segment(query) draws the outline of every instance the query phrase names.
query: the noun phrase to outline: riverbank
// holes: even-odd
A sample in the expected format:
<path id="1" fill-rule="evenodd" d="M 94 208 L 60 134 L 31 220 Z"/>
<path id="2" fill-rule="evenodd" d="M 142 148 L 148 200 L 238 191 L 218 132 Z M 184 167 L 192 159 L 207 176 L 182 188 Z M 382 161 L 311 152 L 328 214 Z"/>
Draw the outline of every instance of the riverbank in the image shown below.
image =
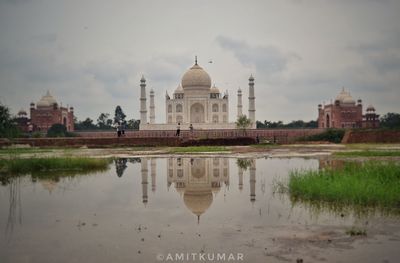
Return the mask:
<path id="1" fill-rule="evenodd" d="M 205 157 L 210 156 L 241 157 L 245 158 L 286 157 L 302 157 L 331 156 L 335 158 L 367 158 L 365 157 L 355 156 L 354 152 L 366 151 L 378 153 L 389 151 L 400 151 L 400 144 L 351 144 L 347 145 L 339 144 L 294 144 L 286 145 L 256 144 L 258 145 L 238 146 L 201 146 L 179 147 L 122 147 L 100 148 L 92 148 L 82 147 L 76 148 L 54 147 L 49 148 L 45 147 L 31 147 L 24 145 L 0 148 L 0 159 L 8 159 L 14 157 L 26 158 L 39 157 L 86 157 L 103 158 L 114 157 L 118 158 L 146 156 L 180 155 L 184 156 L 191 155 L 196 155 Z M 378 156 L 369 154 L 368 158 L 379 158 Z M 392 156 L 393 159 L 399 159 L 399 156 Z"/>

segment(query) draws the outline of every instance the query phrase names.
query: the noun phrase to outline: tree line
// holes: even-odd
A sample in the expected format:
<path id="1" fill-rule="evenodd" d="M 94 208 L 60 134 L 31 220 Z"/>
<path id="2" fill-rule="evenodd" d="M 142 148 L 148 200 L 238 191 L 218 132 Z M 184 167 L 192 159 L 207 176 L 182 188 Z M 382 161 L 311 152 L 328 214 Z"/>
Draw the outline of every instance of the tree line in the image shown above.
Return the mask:
<path id="1" fill-rule="evenodd" d="M 302 120 L 298 120 L 285 124 L 281 121 L 278 121 L 276 122 L 264 120 L 264 122 L 258 121 L 256 121 L 256 125 L 257 129 L 276 128 L 316 128 L 319 126 L 318 125 L 317 121 L 313 120 L 306 122 Z"/>
<path id="2" fill-rule="evenodd" d="M 93 119 L 87 118 L 82 121 L 75 120 L 75 130 L 110 130 L 115 129 L 116 125 L 123 125 L 127 129 L 131 129 L 138 130 L 139 128 L 140 120 L 131 119 L 126 121 L 126 116 L 120 106 L 117 106 L 114 112 L 113 118 L 109 113 L 100 113 L 100 114 L 95 123 Z M 8 107 L 0 103 L 0 138 L 13 138 L 21 136 L 26 136 L 18 128 L 17 121 L 17 117 L 12 115 Z M 300 120 L 295 121 L 285 124 L 281 121 L 274 122 L 265 120 L 263 122 L 259 121 L 256 121 L 256 125 L 258 129 L 271 128 L 313 128 L 317 127 L 317 122 L 313 120 L 308 122 Z M 400 129 L 400 114 L 390 112 L 380 117 L 380 128 Z M 245 122 L 244 125 L 248 125 Z"/>
<path id="3" fill-rule="evenodd" d="M 118 104 L 115 109 L 113 118 L 109 113 L 100 113 L 99 117 L 97 118 L 96 123 L 91 118 L 87 118 L 83 121 L 79 121 L 75 118 L 74 122 L 75 130 L 110 130 L 115 129 L 115 127 L 119 125 L 123 125 L 125 129 L 129 129 L 138 130 L 139 128 L 140 120 L 132 119 L 126 121 L 126 115 Z"/>

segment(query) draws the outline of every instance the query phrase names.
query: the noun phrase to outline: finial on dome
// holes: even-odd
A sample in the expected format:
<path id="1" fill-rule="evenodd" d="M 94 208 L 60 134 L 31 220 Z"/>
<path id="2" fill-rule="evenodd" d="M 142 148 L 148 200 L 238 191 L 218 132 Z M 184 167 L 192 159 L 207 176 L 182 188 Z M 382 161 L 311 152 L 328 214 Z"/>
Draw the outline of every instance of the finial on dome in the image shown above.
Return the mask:
<path id="1" fill-rule="evenodd" d="M 195 65 L 198 65 L 197 60 L 197 54 L 195 57 Z"/>
<path id="2" fill-rule="evenodd" d="M 146 81 L 144 77 L 144 75 L 142 75 L 141 78 L 141 82 L 145 82 Z"/>
<path id="3" fill-rule="evenodd" d="M 46 96 L 50 96 L 50 94 L 49 90 L 47 90 L 46 95 Z"/>

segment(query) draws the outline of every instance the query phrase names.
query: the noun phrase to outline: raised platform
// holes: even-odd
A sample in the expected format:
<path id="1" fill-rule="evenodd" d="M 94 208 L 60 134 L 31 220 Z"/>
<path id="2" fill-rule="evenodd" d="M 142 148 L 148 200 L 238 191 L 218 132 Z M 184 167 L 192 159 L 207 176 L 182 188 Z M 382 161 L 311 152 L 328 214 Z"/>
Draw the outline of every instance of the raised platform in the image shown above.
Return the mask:
<path id="1" fill-rule="evenodd" d="M 213 143 L 224 145 L 233 145 L 236 141 L 238 145 L 244 143 L 248 144 L 248 139 L 255 141 L 257 136 L 261 142 L 268 141 L 283 144 L 295 142 L 297 138 L 320 133 L 325 129 L 265 129 L 267 130 L 253 129 L 244 131 L 236 129 L 222 129 L 220 130 L 195 130 L 192 132 L 185 130 L 181 131 L 180 137 L 175 136 L 176 130 L 126 131 L 123 137 L 118 138 L 116 131 L 95 131 L 75 132 L 78 137 L 60 138 L 21 138 L 10 141 L 6 139 L 0 140 L 0 146 L 5 146 L 13 144 L 25 144 L 33 146 L 58 146 L 63 147 L 67 146 L 76 147 L 82 146 L 95 147 L 132 146 L 181 146 L 193 144 L 187 142 L 199 140 L 206 142 L 209 145 Z"/>

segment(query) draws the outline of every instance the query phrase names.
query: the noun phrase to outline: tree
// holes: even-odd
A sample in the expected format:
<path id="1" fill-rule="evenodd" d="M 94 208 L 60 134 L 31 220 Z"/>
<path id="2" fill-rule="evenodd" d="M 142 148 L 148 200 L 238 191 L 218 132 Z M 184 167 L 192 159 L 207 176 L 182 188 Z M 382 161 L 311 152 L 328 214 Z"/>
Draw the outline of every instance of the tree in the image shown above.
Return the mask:
<path id="1" fill-rule="evenodd" d="M 18 137 L 19 135 L 19 131 L 17 127 L 15 119 L 11 117 L 10 113 L 9 108 L 5 106 L 0 103 L 0 137 L 5 138 L 11 138 Z"/>
<path id="2" fill-rule="evenodd" d="M 128 120 L 127 124 L 127 128 L 135 130 L 139 130 L 140 120 L 130 119 L 132 120 Z"/>
<path id="3" fill-rule="evenodd" d="M 236 122 L 236 126 L 237 128 L 242 130 L 244 134 L 246 133 L 246 129 L 251 126 L 252 122 L 251 121 L 246 115 L 243 115 L 239 117 L 238 118 Z"/>
<path id="4" fill-rule="evenodd" d="M 380 126 L 386 128 L 400 128 L 400 114 L 396 113 L 392 113 L 390 112 L 381 117 L 380 122 Z"/>
<path id="5" fill-rule="evenodd" d="M 76 122 L 75 125 L 75 129 L 78 130 L 95 130 L 99 128 L 94 124 L 92 119 L 88 118 L 87 117 L 84 121 Z"/>
<path id="6" fill-rule="evenodd" d="M 47 133 L 47 137 L 66 137 L 67 135 L 67 129 L 64 125 L 60 124 L 54 124 L 48 129 Z"/>
<path id="7" fill-rule="evenodd" d="M 109 119 L 110 114 L 108 113 L 101 113 L 98 118 L 97 121 L 97 126 L 101 129 L 112 129 L 112 119 Z"/>
<path id="8" fill-rule="evenodd" d="M 124 113 L 121 107 L 118 105 L 115 110 L 114 120 L 114 124 L 122 123 L 125 122 L 126 115 Z"/>

